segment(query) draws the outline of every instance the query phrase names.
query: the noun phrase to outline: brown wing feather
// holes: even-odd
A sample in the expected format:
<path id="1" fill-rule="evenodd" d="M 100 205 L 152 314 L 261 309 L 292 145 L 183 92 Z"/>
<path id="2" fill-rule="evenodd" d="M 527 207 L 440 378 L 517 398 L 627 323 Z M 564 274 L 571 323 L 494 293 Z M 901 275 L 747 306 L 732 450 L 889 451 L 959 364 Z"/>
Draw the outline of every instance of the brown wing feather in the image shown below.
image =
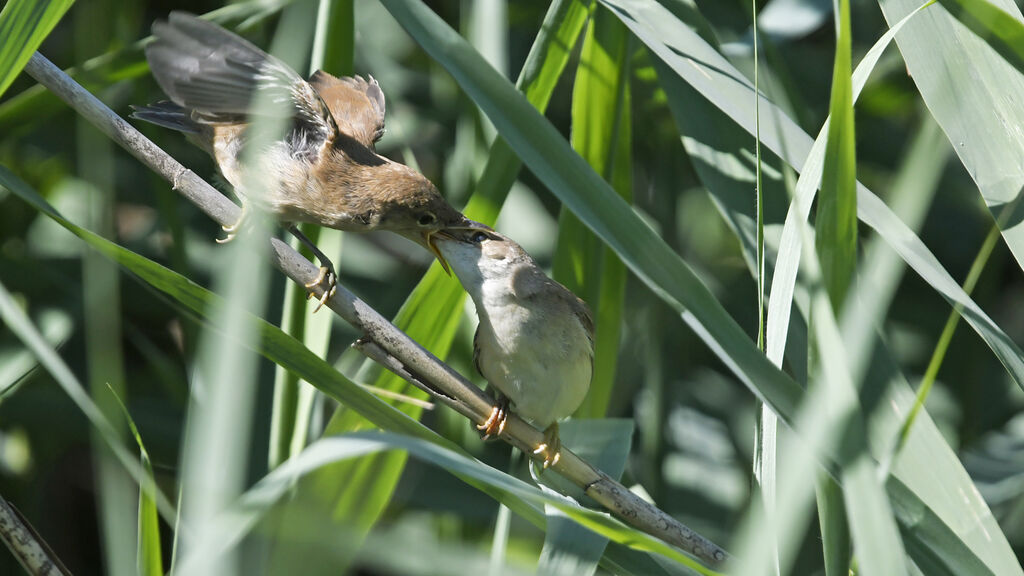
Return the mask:
<path id="1" fill-rule="evenodd" d="M 551 290 L 544 290 L 545 293 L 554 294 L 567 305 L 580 321 L 586 332 L 589 342 L 593 344 L 595 325 L 592 314 L 587 304 L 566 287 L 550 278 L 533 265 L 522 269 L 525 273 L 535 277 L 535 282 L 530 282 L 519 279 L 515 281 L 517 296 L 521 298 L 530 298 L 541 291 L 542 286 L 555 288 Z"/>
<path id="2" fill-rule="evenodd" d="M 480 363 L 480 348 L 478 344 L 478 339 L 480 331 L 480 328 L 478 324 L 476 331 L 474 332 L 473 345 L 473 362 L 474 366 L 479 374 L 483 377 L 483 374 Z"/>
<path id="3" fill-rule="evenodd" d="M 319 70 L 310 77 L 309 82 L 318 93 L 330 112 L 340 132 L 354 139 L 365 146 L 373 150 L 374 143 L 382 137 L 384 132 L 385 101 L 383 93 L 375 79 L 371 76 L 368 81 L 359 76 L 338 78 Z"/>

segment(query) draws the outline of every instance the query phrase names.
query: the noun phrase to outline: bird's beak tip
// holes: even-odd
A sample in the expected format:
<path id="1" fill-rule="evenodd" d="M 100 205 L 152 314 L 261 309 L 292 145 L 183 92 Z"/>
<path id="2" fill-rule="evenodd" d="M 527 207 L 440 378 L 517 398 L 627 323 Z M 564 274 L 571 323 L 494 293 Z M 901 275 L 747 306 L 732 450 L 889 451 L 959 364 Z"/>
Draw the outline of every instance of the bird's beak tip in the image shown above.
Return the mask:
<path id="1" fill-rule="evenodd" d="M 446 260 L 438 248 L 433 237 L 438 231 L 434 231 L 432 232 L 424 232 L 423 235 L 424 243 L 430 252 L 435 256 L 445 273 L 451 278 L 451 273 L 450 268 Z"/>

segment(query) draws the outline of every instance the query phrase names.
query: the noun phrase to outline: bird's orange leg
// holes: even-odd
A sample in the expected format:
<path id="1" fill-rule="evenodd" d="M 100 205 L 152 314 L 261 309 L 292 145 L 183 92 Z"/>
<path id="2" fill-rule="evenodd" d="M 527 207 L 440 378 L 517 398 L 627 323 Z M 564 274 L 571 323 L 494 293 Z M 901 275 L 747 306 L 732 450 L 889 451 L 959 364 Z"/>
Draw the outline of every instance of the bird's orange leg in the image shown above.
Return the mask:
<path id="1" fill-rule="evenodd" d="M 499 436 L 503 433 L 509 413 L 509 401 L 507 397 L 500 395 L 488 418 L 483 424 L 477 425 L 477 429 L 483 431 L 482 440 L 486 440 L 492 436 Z"/>
<path id="2" fill-rule="evenodd" d="M 556 421 L 550 425 L 544 432 L 544 441 L 535 448 L 533 454 L 543 454 L 544 458 L 543 463 L 543 468 L 546 469 L 550 466 L 557 464 L 560 458 L 560 452 L 561 444 L 558 432 L 558 425 Z"/>

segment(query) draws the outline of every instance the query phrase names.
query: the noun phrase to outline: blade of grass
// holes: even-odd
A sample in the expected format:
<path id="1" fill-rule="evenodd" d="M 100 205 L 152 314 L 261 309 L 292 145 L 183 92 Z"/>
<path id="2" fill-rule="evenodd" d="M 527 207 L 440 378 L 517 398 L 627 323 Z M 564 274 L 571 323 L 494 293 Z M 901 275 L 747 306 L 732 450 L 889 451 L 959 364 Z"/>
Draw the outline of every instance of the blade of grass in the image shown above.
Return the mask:
<path id="1" fill-rule="evenodd" d="M 213 284 L 219 292 L 232 295 L 224 304 L 212 311 L 212 322 L 204 326 L 199 335 L 197 371 L 192 383 L 192 399 L 187 414 L 181 459 L 182 474 L 181 518 L 185 533 L 180 542 L 180 554 L 187 558 L 199 544 L 191 535 L 244 490 L 252 454 L 253 415 L 258 391 L 258 354 L 254 349 L 257 321 L 268 305 L 269 265 L 262 253 L 269 233 L 269 221 L 257 212 L 247 219 L 244 232 L 216 253 L 215 257 L 226 259 L 215 269 Z M 307 3 L 294 5 L 284 11 L 276 29 L 270 52 L 293 67 L 304 65 L 311 39 L 305 32 L 313 14 L 313 6 Z M 259 112 L 272 104 L 272 96 L 257 92 L 251 105 L 257 122 L 253 124 L 241 159 L 243 165 L 253 166 L 259 150 L 282 137 L 287 128 L 286 119 Z M 240 572 L 241 550 L 233 550 L 217 558 L 201 559 L 202 574 L 232 574 Z M 246 195 L 252 198 L 264 198 L 266 182 L 254 171 L 244 174 Z"/>
<path id="2" fill-rule="evenodd" d="M 276 368 L 269 461 L 271 470 L 302 452 L 313 433 L 311 427 L 317 389 L 280 365 Z M 278 535 L 268 544 L 269 574 L 286 573 L 296 565 L 309 566 L 310 575 L 329 570 L 337 571 L 343 568 L 334 561 L 332 550 L 310 545 L 295 535 L 306 533 L 303 527 L 316 527 L 322 521 L 325 534 L 333 531 L 327 519 L 312 518 L 310 514 L 296 514 L 295 510 L 305 508 L 305 494 L 296 494 L 294 501 L 286 504 L 280 512 L 272 533 Z M 354 3 L 350 0 L 320 0 L 317 7 L 310 65 L 310 73 L 320 69 L 337 76 L 353 75 L 355 28 Z M 294 283 L 288 283 L 285 289 L 285 301 L 281 327 L 319 356 L 326 357 L 329 345 L 333 318 L 330 314 L 315 315 L 315 308 L 308 304 L 306 290 Z M 303 224 L 298 227 L 333 262 L 340 260 L 342 239 L 340 231 L 321 228 L 311 224 Z M 351 474 L 339 470 L 338 476 L 350 476 L 350 483 L 343 484 L 355 493 L 360 490 Z M 313 257 L 311 251 L 293 237 L 291 244 L 309 258 Z M 344 516 L 333 523 L 345 522 Z"/>
<path id="3" fill-rule="evenodd" d="M 32 55 L 72 4 L 74 0 L 9 0 L 0 13 L 0 95 L 2 95 L 22 70 Z"/>
<path id="4" fill-rule="evenodd" d="M 838 36 L 834 64 L 823 172 L 815 222 L 815 245 L 820 259 L 823 280 L 834 310 L 841 310 L 856 267 L 857 235 L 855 130 L 851 78 L 852 74 L 850 16 L 849 0 L 839 0 L 839 9 L 836 15 Z"/>
<path id="5" fill-rule="evenodd" d="M 924 375 L 921 380 L 913 407 L 907 415 L 894 444 L 892 451 L 883 460 L 884 469 L 888 470 L 890 463 L 902 450 L 910 436 L 910 432 L 929 395 L 960 319 L 960 311 L 955 309 L 949 315 L 938 340 Z M 963 284 L 963 288 L 968 294 L 972 293 L 1000 236 L 1000 226 L 996 224 L 984 240 Z"/>
<path id="6" fill-rule="evenodd" d="M 508 13 L 507 0 L 479 0 L 465 6 L 468 8 L 468 29 L 471 42 L 488 62 L 505 77 L 509 77 L 508 62 Z M 486 144 L 493 142 L 495 137 L 495 130 L 485 115 L 480 115 L 479 120 Z"/>
<path id="7" fill-rule="evenodd" d="M 921 125 L 909 146 L 909 151 L 892 185 L 888 200 L 894 213 L 902 219 L 913 232 L 920 230 L 927 211 L 937 190 L 938 184 L 952 150 L 934 119 L 926 113 L 921 118 Z M 882 325 L 906 267 L 905 262 L 887 246 L 884 240 L 876 235 L 869 240 L 865 249 L 857 289 L 850 298 L 859 302 L 862 308 L 861 322 L 843 324 L 844 340 L 852 357 L 865 357 L 878 336 L 876 327 Z"/>
<path id="8" fill-rule="evenodd" d="M 156 490 L 156 485 L 151 461 L 136 425 L 128 410 L 112 387 L 108 387 L 110 395 L 114 397 L 122 412 L 125 421 L 139 449 L 140 459 L 145 476 L 145 483 L 139 488 L 138 533 L 136 569 L 139 576 L 161 576 L 165 573 L 163 569 L 159 524 L 159 519 L 156 502 L 153 496 Z"/>
<path id="9" fill-rule="evenodd" d="M 627 203 L 632 199 L 630 76 L 630 36 L 620 22 L 603 7 L 598 7 L 594 13 L 583 44 L 573 92 L 572 117 L 572 146 L 616 191 Z M 606 414 L 614 386 L 625 294 L 626 270 L 620 259 L 600 243 L 593 234 L 564 206 L 559 215 L 559 234 L 553 276 L 589 303 L 595 313 L 594 358 L 594 375 L 587 397 L 576 413 L 577 418 L 600 418 Z"/>
<path id="10" fill-rule="evenodd" d="M 29 349 L 25 348 L 20 350 L 14 350 L 0 355 L 0 403 L 7 396 L 12 394 L 19 389 L 19 385 L 25 378 L 30 373 L 39 367 L 38 361 Z M 51 348 L 58 349 L 63 346 L 72 333 L 73 329 L 73 324 L 69 315 L 61 311 L 53 309 L 45 309 L 36 315 L 36 324 L 44 339 Z"/>
<path id="11" fill-rule="evenodd" d="M 756 268 L 754 272 L 757 286 L 757 348 L 766 353 L 765 256 L 765 234 L 764 191 L 762 177 L 762 157 L 760 143 L 760 95 L 759 72 L 760 68 L 757 0 L 751 0 L 754 73 L 754 130 L 756 227 L 755 250 Z M 764 513 L 770 524 L 775 513 L 776 499 L 778 418 L 768 405 L 759 402 L 755 426 L 752 472 L 753 477 L 752 496 L 753 505 L 764 506 Z M 775 576 L 782 576 L 779 562 L 777 533 L 766 535 L 770 540 L 771 562 Z M 781 362 L 774 362 L 781 369 Z"/>
<path id="12" fill-rule="evenodd" d="M 128 432 L 117 399 L 128 398 L 125 377 L 122 328 L 121 295 L 118 266 L 94 252 L 86 251 L 82 259 L 82 279 L 84 328 L 90 395 L 124 440 Z M 98 436 L 94 433 L 93 461 L 105 563 L 110 573 L 116 576 L 129 576 L 136 571 L 138 563 L 132 541 L 138 538 L 137 504 L 132 499 L 131 480 L 104 448 Z M 76 116 L 75 145 L 79 174 L 83 179 L 82 193 L 89 205 L 89 227 L 109 238 L 116 236 L 114 217 L 116 201 L 114 151 L 112 142 L 80 116 Z M 74 45 L 79 54 L 94 54 L 108 48 L 113 35 L 110 14 L 114 9 L 110 0 L 98 0 L 79 7 L 73 14 Z"/>
<path id="13" fill-rule="evenodd" d="M 278 368 L 275 374 L 274 401 L 272 412 L 269 466 L 273 468 L 305 447 L 309 435 L 316 389 L 296 379 L 287 371 Z M 350 0 L 319 0 L 310 67 L 310 73 L 320 69 L 337 76 L 353 75 L 354 35 L 354 3 Z M 328 315 L 314 316 L 314 309 L 307 304 L 307 293 L 294 283 L 287 283 L 285 290 L 285 301 L 282 316 L 282 328 L 305 343 L 315 352 L 322 356 L 326 355 L 330 341 L 332 318 Z M 341 259 L 341 232 L 303 223 L 299 228 L 332 262 Z M 312 258 L 312 253 L 294 237 L 291 245 L 308 258 Z"/>
<path id="14" fill-rule="evenodd" d="M 856 266 L 857 235 L 856 194 L 856 161 L 853 102 L 851 83 L 851 34 L 849 0 L 839 0 L 836 21 L 837 36 L 823 172 L 815 223 L 815 245 L 819 257 L 823 281 L 832 307 L 837 313 L 842 309 Z M 862 542 L 867 542 L 866 534 L 871 529 L 851 521 L 853 516 L 848 516 L 843 497 L 854 498 L 855 484 L 849 484 L 844 492 L 837 480 L 824 474 L 819 474 L 816 489 L 818 512 L 826 574 L 832 576 L 848 575 L 851 563 L 850 531 Z M 878 568 L 871 560 L 875 551 L 864 548 L 859 550 L 862 557 L 871 557 L 865 564 Z M 831 363 L 833 358 L 822 354 L 819 361 Z M 863 460 L 858 458 L 857 470 L 861 469 Z"/>

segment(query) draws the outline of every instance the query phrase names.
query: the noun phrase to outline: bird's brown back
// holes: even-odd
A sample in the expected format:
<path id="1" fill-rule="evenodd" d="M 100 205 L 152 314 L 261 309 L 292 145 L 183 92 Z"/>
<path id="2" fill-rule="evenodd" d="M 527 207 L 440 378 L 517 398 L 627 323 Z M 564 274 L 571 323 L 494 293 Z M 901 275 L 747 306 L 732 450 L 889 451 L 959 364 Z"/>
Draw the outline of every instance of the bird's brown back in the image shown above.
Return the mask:
<path id="1" fill-rule="evenodd" d="M 371 150 L 383 134 L 384 130 L 385 103 L 383 93 L 373 78 L 368 81 L 359 76 L 338 78 L 318 69 L 308 80 L 325 104 L 334 120 L 339 132 L 347 135 Z"/>

